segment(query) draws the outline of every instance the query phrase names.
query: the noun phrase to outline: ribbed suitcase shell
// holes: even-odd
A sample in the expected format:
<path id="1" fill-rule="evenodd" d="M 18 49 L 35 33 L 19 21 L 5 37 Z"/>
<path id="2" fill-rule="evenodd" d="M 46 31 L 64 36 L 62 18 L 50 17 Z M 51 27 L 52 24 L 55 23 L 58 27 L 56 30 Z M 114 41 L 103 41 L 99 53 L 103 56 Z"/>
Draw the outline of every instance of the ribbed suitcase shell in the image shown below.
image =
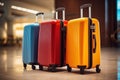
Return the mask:
<path id="1" fill-rule="evenodd" d="M 63 22 L 64 26 L 62 27 L 66 26 L 67 22 L 68 21 L 54 20 L 52 21 L 42 22 L 40 26 L 41 26 L 40 29 L 39 34 L 39 38 L 38 53 L 38 61 L 40 65 L 44 66 L 48 66 L 52 65 L 61 66 L 65 65 L 65 60 L 64 62 L 65 58 L 64 60 L 65 56 L 65 52 L 64 51 L 61 55 L 61 46 L 65 47 L 64 46 L 66 45 L 61 45 L 61 32 L 62 34 L 61 29 L 61 22 Z"/>
<path id="2" fill-rule="evenodd" d="M 70 67 L 74 68 L 78 68 L 80 66 L 86 66 L 86 68 L 89 68 L 89 50 L 90 52 L 89 45 L 89 24 L 88 26 L 89 22 L 88 24 L 89 21 L 88 20 L 90 19 L 86 18 L 77 18 L 79 19 L 74 19 L 69 21 L 68 23 L 67 30 L 67 36 L 66 41 L 67 39 L 66 43 L 67 41 L 66 48 L 66 65 L 67 63 Z M 100 65 L 100 32 L 99 23 L 97 19 L 93 18 L 92 19 L 92 23 L 95 24 L 95 32 L 94 32 L 91 34 L 96 36 L 96 50 L 96 51 L 94 54 L 92 50 L 92 64 L 91 68 L 95 68 L 97 66 L 95 65 Z M 93 43 L 92 46 L 93 49 L 95 46 L 95 44 Z M 94 40 L 94 39 L 91 40 L 93 41 L 94 43 Z"/>
<path id="3" fill-rule="evenodd" d="M 37 23 L 32 23 L 34 24 L 26 25 L 24 28 L 24 32 L 23 41 L 23 45 L 22 52 L 23 50 L 22 54 L 23 53 L 22 55 L 23 59 L 23 63 L 28 64 L 34 64 L 38 63 L 37 59 L 38 55 L 37 56 L 38 52 L 38 40 L 39 28 L 39 24 Z"/>

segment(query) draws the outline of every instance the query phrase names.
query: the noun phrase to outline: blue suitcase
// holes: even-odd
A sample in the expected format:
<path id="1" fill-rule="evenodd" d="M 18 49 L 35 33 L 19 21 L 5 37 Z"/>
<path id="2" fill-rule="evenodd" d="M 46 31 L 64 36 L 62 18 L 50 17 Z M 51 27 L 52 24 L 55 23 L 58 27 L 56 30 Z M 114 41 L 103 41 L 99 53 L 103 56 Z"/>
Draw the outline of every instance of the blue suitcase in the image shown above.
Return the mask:
<path id="1" fill-rule="evenodd" d="M 37 59 L 38 57 L 38 42 L 39 28 L 40 27 L 39 23 L 35 22 L 35 23 L 27 25 L 24 27 L 23 43 L 22 48 L 22 56 L 24 69 L 26 69 L 27 65 L 28 64 L 32 65 L 32 69 L 35 70 L 35 65 L 39 64 L 38 63 Z M 36 22 L 37 20 L 37 16 L 41 14 L 42 14 L 44 13 L 40 13 L 36 14 Z"/>

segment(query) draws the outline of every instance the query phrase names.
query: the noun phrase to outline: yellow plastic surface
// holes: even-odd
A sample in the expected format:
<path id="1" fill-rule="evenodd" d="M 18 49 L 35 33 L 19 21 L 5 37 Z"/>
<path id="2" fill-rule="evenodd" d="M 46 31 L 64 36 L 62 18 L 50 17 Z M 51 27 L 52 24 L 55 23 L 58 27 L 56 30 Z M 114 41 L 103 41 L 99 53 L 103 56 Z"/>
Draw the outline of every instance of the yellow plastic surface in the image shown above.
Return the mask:
<path id="1" fill-rule="evenodd" d="M 101 47 L 100 42 L 100 32 L 99 21 L 97 19 L 93 18 L 92 21 L 94 25 L 95 23 L 95 32 L 92 34 L 95 34 L 96 38 L 96 51 L 97 52 L 93 53 L 92 57 L 93 56 L 92 62 L 93 60 L 92 65 L 93 68 L 97 66 L 95 65 L 99 65 L 98 64 L 100 65 L 100 59 L 101 55 L 100 56 L 101 50 L 100 50 L 101 48 L 100 45 Z"/>
<path id="2" fill-rule="evenodd" d="M 88 65 L 88 28 L 89 30 L 88 25 L 88 18 L 77 18 L 79 19 L 74 19 L 69 21 L 67 26 L 67 30 L 66 45 L 66 64 L 69 64 L 70 67 L 75 68 L 79 65 L 80 66 L 86 66 L 87 69 Z M 95 33 L 92 33 L 96 35 L 96 45 L 97 43 L 96 48 L 96 53 L 93 53 L 93 66 L 91 67 L 94 67 L 99 64 L 100 64 L 100 36 L 99 23 L 96 19 L 92 19 L 93 23 L 95 23 L 96 28 L 95 29 Z M 95 46 L 94 47 L 95 43 L 94 45 L 93 43 L 93 49 Z"/>

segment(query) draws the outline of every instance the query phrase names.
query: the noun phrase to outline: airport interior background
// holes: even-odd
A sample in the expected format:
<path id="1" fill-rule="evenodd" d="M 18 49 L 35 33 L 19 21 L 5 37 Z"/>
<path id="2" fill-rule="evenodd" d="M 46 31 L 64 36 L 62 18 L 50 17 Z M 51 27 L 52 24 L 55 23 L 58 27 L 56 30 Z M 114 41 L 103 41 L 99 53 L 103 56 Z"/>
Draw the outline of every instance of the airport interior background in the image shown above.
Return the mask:
<path id="1" fill-rule="evenodd" d="M 32 79 L 39 80 L 120 80 L 120 0 L 0 0 L 0 80 L 34 80 Z M 101 71 L 100 73 L 96 73 L 94 69 L 90 69 L 86 70 L 84 75 L 79 74 L 79 69 L 74 68 L 72 72 L 67 72 L 66 67 L 66 66 L 61 68 L 57 67 L 58 71 L 56 72 L 51 72 L 47 71 L 47 67 L 46 66 L 44 72 L 39 70 L 37 65 L 36 64 L 37 69 L 36 70 L 32 70 L 30 65 L 28 65 L 27 70 L 24 70 L 22 59 L 22 44 L 24 27 L 25 25 L 36 22 L 36 18 L 35 14 L 39 12 L 44 12 L 44 20 L 41 20 L 41 16 L 38 17 L 38 21 L 39 23 L 43 21 L 52 20 L 54 20 L 55 16 L 55 9 L 59 7 L 64 7 L 65 9 L 65 19 L 68 20 L 74 19 L 76 18 L 80 18 L 80 6 L 87 3 L 91 3 L 92 5 L 92 17 L 96 18 L 99 20 L 100 26 L 100 35 L 101 41 L 100 39 L 101 45 L 101 63 L 100 65 Z M 86 8 L 83 16 L 88 16 L 88 12 Z M 61 17 L 61 14 L 58 15 Z"/>

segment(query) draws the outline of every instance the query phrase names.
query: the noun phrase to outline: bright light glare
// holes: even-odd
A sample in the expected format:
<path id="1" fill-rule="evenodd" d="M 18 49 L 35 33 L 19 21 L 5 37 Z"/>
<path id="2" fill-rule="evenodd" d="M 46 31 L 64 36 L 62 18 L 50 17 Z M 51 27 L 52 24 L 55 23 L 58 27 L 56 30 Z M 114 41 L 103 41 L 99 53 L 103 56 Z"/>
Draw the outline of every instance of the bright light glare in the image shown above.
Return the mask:
<path id="1" fill-rule="evenodd" d="M 15 34 L 17 38 L 22 38 L 23 36 L 23 32 L 24 26 L 29 24 L 31 23 L 17 23 L 13 25 L 15 29 Z"/>
<path id="2" fill-rule="evenodd" d="M 34 14 L 37 14 L 39 11 L 34 10 L 21 7 L 13 5 L 12 4 L 11 8 L 14 9 L 22 11 L 27 12 Z M 0 6 L 4 6 L 4 3 L 0 2 Z"/>
<path id="3" fill-rule="evenodd" d="M 38 13 L 39 11 L 29 9 L 17 6 L 13 5 L 12 4 L 11 8 L 14 9 L 22 11 L 27 12 L 34 14 Z M 4 3 L 0 2 L 0 6 L 4 6 Z"/>
<path id="4" fill-rule="evenodd" d="M 120 9 L 120 0 L 118 0 L 117 3 L 117 9 Z"/>
<path id="5" fill-rule="evenodd" d="M 22 11 L 27 12 L 34 14 L 37 14 L 39 11 L 29 9 L 25 8 L 12 5 L 11 8 L 14 9 Z"/>
<path id="6" fill-rule="evenodd" d="M 4 3 L 0 2 L 0 6 L 4 6 Z"/>

